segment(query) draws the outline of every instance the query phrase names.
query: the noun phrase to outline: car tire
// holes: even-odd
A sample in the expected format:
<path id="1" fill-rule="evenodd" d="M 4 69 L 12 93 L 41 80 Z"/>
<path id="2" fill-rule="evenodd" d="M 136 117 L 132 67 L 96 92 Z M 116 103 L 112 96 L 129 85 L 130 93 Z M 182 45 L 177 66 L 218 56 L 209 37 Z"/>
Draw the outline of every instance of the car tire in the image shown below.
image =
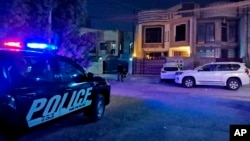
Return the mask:
<path id="1" fill-rule="evenodd" d="M 239 89 L 241 85 L 239 80 L 235 78 L 230 78 L 227 82 L 227 88 L 231 90 L 238 90 Z"/>
<path id="2" fill-rule="evenodd" d="M 185 77 L 183 80 L 182 84 L 187 88 L 191 88 L 195 86 L 195 80 L 191 77 Z"/>
<path id="3" fill-rule="evenodd" d="M 94 122 L 99 120 L 103 117 L 105 110 L 105 99 L 103 95 L 101 94 L 97 94 L 93 100 L 92 104 L 86 109 L 84 115 L 85 113 L 85 115 L 88 119 L 90 122 Z"/>

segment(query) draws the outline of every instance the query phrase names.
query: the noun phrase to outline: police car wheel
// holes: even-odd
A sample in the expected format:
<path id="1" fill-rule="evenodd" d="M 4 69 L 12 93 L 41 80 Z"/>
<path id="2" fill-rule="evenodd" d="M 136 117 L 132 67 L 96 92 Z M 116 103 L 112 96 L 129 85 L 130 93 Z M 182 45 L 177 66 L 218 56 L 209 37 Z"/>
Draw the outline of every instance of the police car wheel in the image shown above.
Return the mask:
<path id="1" fill-rule="evenodd" d="M 103 95 L 101 94 L 97 94 L 93 100 L 93 102 L 91 106 L 85 111 L 85 114 L 88 118 L 88 120 L 94 122 L 100 120 L 103 116 L 105 109 L 105 99 Z"/>

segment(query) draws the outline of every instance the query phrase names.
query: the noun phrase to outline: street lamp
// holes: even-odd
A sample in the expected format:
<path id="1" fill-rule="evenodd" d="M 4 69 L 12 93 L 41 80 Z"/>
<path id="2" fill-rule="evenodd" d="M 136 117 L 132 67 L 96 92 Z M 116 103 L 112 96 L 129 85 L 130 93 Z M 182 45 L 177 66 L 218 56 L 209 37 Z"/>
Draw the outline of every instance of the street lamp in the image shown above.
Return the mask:
<path id="1" fill-rule="evenodd" d="M 48 23 L 48 42 L 51 43 L 51 42 L 52 38 L 51 40 L 52 36 L 52 8 L 53 10 L 52 5 L 49 9 Z"/>
<path id="2" fill-rule="evenodd" d="M 48 42 L 51 43 L 52 41 L 52 37 L 53 39 L 52 34 L 53 36 L 52 27 L 52 15 L 53 17 L 52 13 L 53 15 L 53 10 L 57 5 L 56 1 L 54 0 L 49 0 L 47 4 L 49 5 L 47 5 L 48 9 Z"/>

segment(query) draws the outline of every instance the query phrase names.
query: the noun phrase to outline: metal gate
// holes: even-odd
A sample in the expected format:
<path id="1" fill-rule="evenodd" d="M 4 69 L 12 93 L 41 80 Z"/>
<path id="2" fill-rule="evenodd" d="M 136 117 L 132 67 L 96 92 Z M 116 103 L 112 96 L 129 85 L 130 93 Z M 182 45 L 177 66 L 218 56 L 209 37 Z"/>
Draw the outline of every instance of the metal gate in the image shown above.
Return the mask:
<path id="1" fill-rule="evenodd" d="M 113 74 L 117 73 L 117 68 L 118 64 L 120 64 L 124 67 L 125 71 L 128 71 L 128 61 L 126 60 L 106 60 L 108 61 L 104 61 L 103 64 L 103 73 L 106 74 Z"/>
<path id="2" fill-rule="evenodd" d="M 163 65 L 166 61 L 165 59 L 154 60 L 142 59 L 134 59 L 133 62 L 133 74 L 146 74 L 159 75 L 162 67 Z"/>

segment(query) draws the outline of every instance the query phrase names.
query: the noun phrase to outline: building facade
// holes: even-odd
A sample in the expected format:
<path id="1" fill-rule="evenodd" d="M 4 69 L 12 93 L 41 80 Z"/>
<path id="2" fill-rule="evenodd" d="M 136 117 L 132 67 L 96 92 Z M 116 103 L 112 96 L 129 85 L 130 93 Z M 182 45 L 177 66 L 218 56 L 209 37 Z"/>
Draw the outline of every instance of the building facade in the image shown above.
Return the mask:
<path id="1" fill-rule="evenodd" d="M 183 3 L 165 10 L 153 10 L 143 11 L 138 13 L 138 22 L 136 27 L 134 52 L 133 56 L 137 58 L 155 59 L 165 57 L 195 57 L 218 58 L 240 58 L 245 57 L 249 54 L 248 43 L 248 38 L 246 38 L 247 32 L 250 26 L 248 26 L 249 17 L 244 10 L 243 6 L 250 5 L 248 1 L 235 3 L 229 2 L 216 2 L 202 7 L 198 4 L 194 3 Z"/>
<path id="2" fill-rule="evenodd" d="M 128 68 L 128 64 L 130 57 L 133 39 L 132 32 L 124 32 L 117 30 L 102 30 L 87 28 L 82 28 L 81 30 L 81 34 L 90 33 L 95 35 L 95 47 L 91 52 L 90 50 L 90 55 L 93 59 L 92 65 L 88 68 L 87 69 L 87 70 L 96 74 L 109 73 L 115 73 L 117 68 L 117 65 L 120 63 L 124 64 L 124 68 L 125 66 L 127 70 Z"/>
<path id="3" fill-rule="evenodd" d="M 114 56 L 118 56 L 119 52 L 119 46 L 121 46 L 120 36 L 121 34 L 119 31 L 115 30 L 102 30 L 87 28 L 82 28 L 81 31 L 82 34 L 86 33 L 90 33 L 95 34 L 96 40 L 96 44 L 94 49 L 90 52 L 91 54 L 91 56 L 101 57 L 105 58 L 105 56 L 109 56 L 110 55 Z"/>

